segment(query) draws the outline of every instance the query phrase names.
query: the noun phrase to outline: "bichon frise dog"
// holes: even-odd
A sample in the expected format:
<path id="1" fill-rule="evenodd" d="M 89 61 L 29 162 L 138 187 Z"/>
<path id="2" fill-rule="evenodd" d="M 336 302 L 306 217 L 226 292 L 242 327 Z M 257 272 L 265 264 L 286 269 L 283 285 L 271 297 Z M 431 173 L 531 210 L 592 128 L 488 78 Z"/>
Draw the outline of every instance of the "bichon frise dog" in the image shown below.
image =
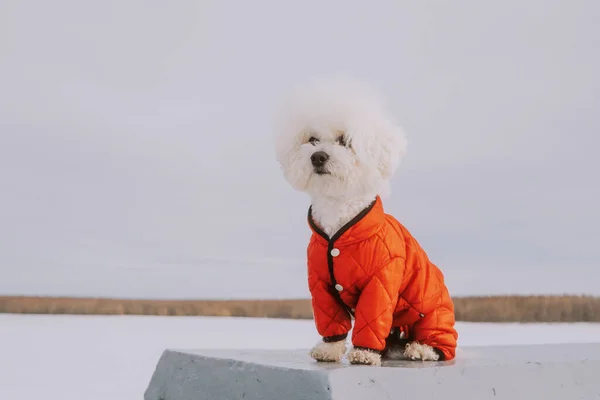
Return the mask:
<path id="1" fill-rule="evenodd" d="M 402 358 L 427 361 L 450 360 L 454 358 L 458 336 L 455 327 L 454 307 L 441 271 L 428 258 L 425 252 L 402 224 L 384 212 L 381 197 L 387 193 L 390 180 L 397 168 L 406 146 L 403 129 L 389 116 L 377 92 L 366 84 L 344 77 L 325 81 L 310 81 L 292 95 L 280 111 L 275 134 L 275 152 L 286 179 L 296 190 L 307 193 L 311 200 L 307 220 L 312 232 L 307 251 L 308 279 L 316 327 L 322 338 L 309 353 L 313 359 L 326 362 L 339 362 L 346 353 L 346 339 L 352 328 L 352 349 L 347 356 L 352 364 L 380 365 L 382 359 Z"/>

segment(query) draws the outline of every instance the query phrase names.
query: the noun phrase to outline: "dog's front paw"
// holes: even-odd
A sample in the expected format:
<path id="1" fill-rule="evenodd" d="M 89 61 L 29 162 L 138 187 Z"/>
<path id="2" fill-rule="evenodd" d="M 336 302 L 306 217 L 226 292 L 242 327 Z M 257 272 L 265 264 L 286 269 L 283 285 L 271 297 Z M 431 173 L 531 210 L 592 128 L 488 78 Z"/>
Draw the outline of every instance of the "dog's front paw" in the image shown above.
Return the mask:
<path id="1" fill-rule="evenodd" d="M 440 355 L 430 346 L 425 344 L 421 344 L 417 342 L 412 342 L 407 344 L 404 353 L 405 357 L 411 360 L 434 361 L 438 361 Z"/>
<path id="2" fill-rule="evenodd" d="M 346 341 L 344 340 L 334 342 L 325 342 L 321 341 L 314 346 L 309 353 L 312 358 L 318 361 L 323 362 L 339 362 L 345 353 L 347 348 L 346 347 Z"/>
<path id="3" fill-rule="evenodd" d="M 373 365 L 377 366 L 381 365 L 381 355 L 378 353 L 368 349 L 354 348 L 349 352 L 348 358 L 351 364 Z"/>

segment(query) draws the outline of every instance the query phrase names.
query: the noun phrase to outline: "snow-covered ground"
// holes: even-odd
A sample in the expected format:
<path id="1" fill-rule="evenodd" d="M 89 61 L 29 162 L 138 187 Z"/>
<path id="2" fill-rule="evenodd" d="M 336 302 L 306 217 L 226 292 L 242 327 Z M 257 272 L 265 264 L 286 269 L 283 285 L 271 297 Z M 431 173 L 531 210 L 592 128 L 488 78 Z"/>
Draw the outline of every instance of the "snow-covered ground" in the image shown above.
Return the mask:
<path id="1" fill-rule="evenodd" d="M 308 348 L 317 340 L 312 321 L 197 317 L 80 316 L 0 315 L 0 400 L 37 400 L 42 398 L 55 400 L 121 400 L 140 399 L 147 385 L 160 355 L 165 348 Z M 458 323 L 460 346 L 577 342 L 592 342 L 600 340 L 600 324 L 500 324 Z"/>

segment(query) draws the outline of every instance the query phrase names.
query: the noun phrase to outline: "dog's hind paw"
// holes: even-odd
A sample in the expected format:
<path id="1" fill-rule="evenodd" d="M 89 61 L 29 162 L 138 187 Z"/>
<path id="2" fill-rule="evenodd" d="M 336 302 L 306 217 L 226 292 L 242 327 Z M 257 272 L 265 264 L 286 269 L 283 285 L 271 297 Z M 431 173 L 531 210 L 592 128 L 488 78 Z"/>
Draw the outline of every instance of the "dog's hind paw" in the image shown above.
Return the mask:
<path id="1" fill-rule="evenodd" d="M 345 353 L 347 348 L 346 347 L 346 341 L 344 340 L 334 342 L 325 342 L 321 341 L 314 346 L 311 350 L 309 354 L 312 358 L 318 361 L 323 362 L 339 362 Z"/>
<path id="2" fill-rule="evenodd" d="M 425 344 L 421 344 L 417 342 L 411 342 L 406 345 L 404 352 L 404 356 L 410 360 L 434 361 L 438 361 L 440 355 L 430 346 Z"/>

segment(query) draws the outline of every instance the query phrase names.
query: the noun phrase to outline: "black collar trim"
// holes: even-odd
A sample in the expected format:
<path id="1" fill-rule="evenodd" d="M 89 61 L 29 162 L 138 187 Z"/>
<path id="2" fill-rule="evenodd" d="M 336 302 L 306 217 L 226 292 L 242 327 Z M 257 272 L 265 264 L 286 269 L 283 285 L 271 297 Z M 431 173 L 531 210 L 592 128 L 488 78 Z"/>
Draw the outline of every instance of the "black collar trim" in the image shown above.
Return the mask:
<path id="1" fill-rule="evenodd" d="M 334 242 L 341 237 L 344 233 L 361 220 L 369 213 L 377 202 L 377 198 L 371 202 L 369 206 L 364 209 L 351 220 L 343 226 L 330 238 L 328 236 L 325 232 L 316 225 L 312 217 L 312 204 L 309 208 L 308 213 L 308 220 L 310 225 L 315 232 L 321 236 L 330 243 Z"/>

